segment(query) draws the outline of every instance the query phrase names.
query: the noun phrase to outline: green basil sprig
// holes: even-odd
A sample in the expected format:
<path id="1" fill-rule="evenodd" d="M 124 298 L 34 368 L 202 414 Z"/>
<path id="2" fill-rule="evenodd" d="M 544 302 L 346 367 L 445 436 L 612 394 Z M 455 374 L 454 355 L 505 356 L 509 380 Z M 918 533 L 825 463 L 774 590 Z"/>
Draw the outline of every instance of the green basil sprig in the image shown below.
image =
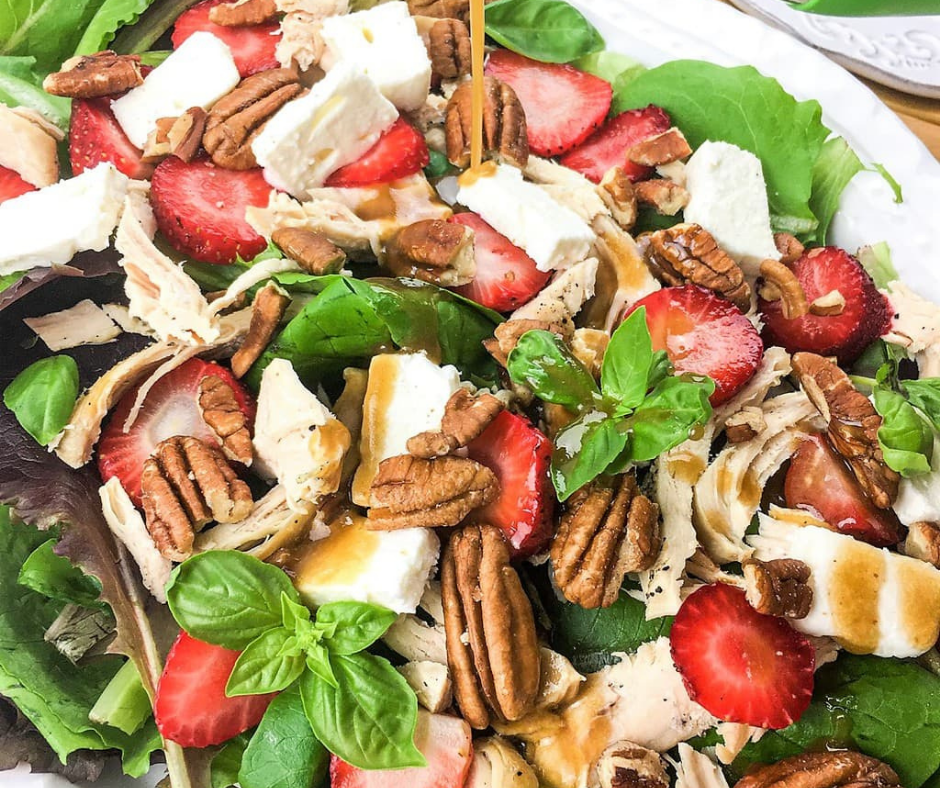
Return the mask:
<path id="1" fill-rule="evenodd" d="M 418 701 L 406 681 L 385 659 L 361 652 L 381 637 L 396 618 L 395 612 L 377 605 L 348 601 L 323 604 L 314 615 L 301 603 L 299 595 L 282 570 L 238 551 L 213 551 L 195 556 L 177 567 L 167 587 L 168 604 L 178 624 L 194 638 L 241 651 L 225 688 L 229 697 L 298 690 L 312 737 L 345 761 L 362 769 L 390 769 L 426 765 L 426 761 L 413 743 Z"/>
<path id="2" fill-rule="evenodd" d="M 47 445 L 55 438 L 69 421 L 79 392 L 79 375 L 76 362 L 69 356 L 61 355 L 43 359 L 32 364 L 17 375 L 3 392 L 3 403 L 13 412 L 21 426 L 41 445 Z"/>
<path id="3" fill-rule="evenodd" d="M 605 45 L 602 37 L 593 25 L 575 8 L 563 0 L 498 0 L 487 5 L 485 11 L 486 33 L 500 44 L 513 51 L 536 60 L 553 63 L 566 63 L 603 50 Z"/>
<path id="4" fill-rule="evenodd" d="M 602 366 L 600 387 L 556 335 L 545 331 L 530 331 L 523 335 L 509 356 L 506 367 L 514 383 L 530 387 L 543 401 L 560 404 L 578 416 L 556 436 L 551 472 L 552 480 L 560 500 L 566 500 L 572 493 L 601 474 L 622 472 L 633 463 L 651 460 L 687 439 L 694 428 L 710 419 L 712 410 L 708 399 L 715 389 L 711 378 L 689 375 L 676 375 L 664 351 L 653 351 L 644 307 L 631 314 L 612 335 Z"/>

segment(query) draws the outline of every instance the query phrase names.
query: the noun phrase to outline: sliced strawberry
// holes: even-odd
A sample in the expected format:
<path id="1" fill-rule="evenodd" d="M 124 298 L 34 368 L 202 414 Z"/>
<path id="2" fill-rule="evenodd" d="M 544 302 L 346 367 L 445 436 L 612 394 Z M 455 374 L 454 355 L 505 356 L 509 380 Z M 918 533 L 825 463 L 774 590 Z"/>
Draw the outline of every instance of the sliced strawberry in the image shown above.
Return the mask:
<path id="1" fill-rule="evenodd" d="M 23 179 L 20 176 L 15 170 L 0 166 L 0 204 L 7 200 L 12 199 L 32 191 L 36 191 L 36 187 Z"/>
<path id="2" fill-rule="evenodd" d="M 710 376 L 715 382 L 716 388 L 711 398 L 712 405 L 718 405 L 730 399 L 752 376 L 760 363 L 763 353 L 761 338 L 753 325 L 737 307 L 707 290 L 693 285 L 662 289 L 643 298 L 632 307 L 627 314 L 642 306 L 646 306 L 646 319 L 651 335 L 654 350 L 665 350 L 677 371 Z"/>
<path id="3" fill-rule="evenodd" d="M 151 186 L 151 202 L 159 229 L 175 249 L 199 261 L 221 264 L 233 263 L 238 255 L 248 261 L 266 248 L 266 240 L 247 223 L 245 212 L 249 206 L 261 207 L 267 205 L 271 187 L 264 179 L 260 169 L 238 171 L 217 167 L 209 160 L 203 158 L 187 163 L 175 157 L 168 157 L 154 171 Z"/>
<path id="4" fill-rule="evenodd" d="M 158 380 L 147 394 L 137 418 L 127 433 L 123 431 L 125 422 L 137 398 L 139 386 L 135 386 L 122 396 L 104 429 L 98 447 L 98 465 L 103 481 L 117 477 L 136 505 L 140 506 L 141 476 L 144 463 L 162 440 L 178 435 L 187 435 L 218 444 L 217 437 L 204 422 L 197 404 L 199 384 L 205 376 L 217 376 L 231 386 L 241 409 L 250 423 L 254 421 L 254 401 L 229 370 L 219 365 L 196 358 L 188 361 Z"/>
<path id="5" fill-rule="evenodd" d="M 577 146 L 603 123 L 610 109 L 612 98 L 612 86 L 603 79 L 579 70 L 569 65 L 537 62 L 503 48 L 491 53 L 485 69 L 486 73 L 510 85 L 516 93 L 525 111 L 530 148 L 533 153 L 543 156 L 558 156 Z"/>
<path id="6" fill-rule="evenodd" d="M 856 259 L 843 250 L 833 247 L 811 249 L 792 265 L 792 269 L 803 288 L 809 303 L 837 289 L 846 302 L 841 314 L 826 316 L 808 314 L 802 317 L 787 320 L 783 315 L 781 301 L 769 302 L 761 298 L 759 306 L 765 325 L 764 336 L 768 344 L 780 345 L 791 352 L 808 351 L 825 356 L 836 356 L 841 365 L 849 364 L 857 358 L 866 347 L 887 330 L 891 318 L 887 301 L 878 291 L 872 279 Z"/>
<path id="7" fill-rule="evenodd" d="M 843 533 L 878 547 L 893 546 L 901 540 L 902 527 L 892 510 L 881 510 L 875 507 L 863 492 L 851 472 L 822 435 L 813 435 L 802 442 L 792 458 L 783 484 L 787 507 L 806 510 Z"/>
<path id="8" fill-rule="evenodd" d="M 350 765 L 335 756 L 331 757 L 330 774 L 330 788 L 463 788 L 473 759 L 473 752 L 470 726 L 458 717 L 442 714 L 433 714 L 419 709 L 414 741 L 416 746 L 426 758 L 428 766 L 391 770 L 363 770 Z"/>
<path id="9" fill-rule="evenodd" d="M 330 175 L 326 182 L 327 187 L 352 187 L 386 183 L 417 173 L 429 163 L 430 159 L 428 147 L 424 138 L 416 129 L 400 117 L 382 136 L 374 146 L 358 160 L 342 167 Z"/>
<path id="10" fill-rule="evenodd" d="M 654 169 L 636 164 L 626 159 L 626 153 L 629 148 L 651 137 L 664 132 L 671 127 L 670 117 L 666 111 L 655 105 L 650 105 L 643 109 L 630 110 L 615 116 L 580 145 L 561 158 L 560 163 L 581 173 L 595 183 L 599 183 L 610 169 L 616 166 L 622 167 L 632 182 L 636 182 L 651 177 Z"/>
<path id="11" fill-rule="evenodd" d="M 225 696 L 225 688 L 240 652 L 205 643 L 181 632 L 170 650 L 157 689 L 154 710 L 157 727 L 164 738 L 185 747 L 205 747 L 220 744 L 258 724 L 275 694 L 230 697 Z"/>
<path id="12" fill-rule="evenodd" d="M 774 729 L 785 728 L 801 716 L 810 703 L 814 684 L 815 652 L 810 642 L 783 619 L 759 613 L 748 604 L 742 590 L 721 584 L 701 587 L 686 599 L 678 611 L 670 632 L 673 660 L 692 698 L 720 720 Z"/>
<path id="13" fill-rule="evenodd" d="M 280 64 L 274 52 L 281 36 L 279 23 L 274 21 L 257 25 L 233 27 L 216 25 L 209 20 L 210 8 L 231 0 L 203 0 L 182 13 L 176 20 L 171 38 L 173 47 L 177 48 L 194 33 L 201 31 L 209 32 L 223 41 L 231 50 L 236 65 L 242 78 L 270 69 L 278 68 Z"/>
<path id="14" fill-rule="evenodd" d="M 154 165 L 141 162 L 142 151 L 131 143 L 118 123 L 111 109 L 109 97 L 86 100 L 76 99 L 72 101 L 69 141 L 69 156 L 73 173 L 77 175 L 104 162 L 111 162 L 119 171 L 132 178 L 148 179 L 154 171 Z"/>
<path id="15" fill-rule="evenodd" d="M 498 232 L 476 214 L 467 212 L 454 215 L 448 221 L 470 227 L 474 232 L 474 255 L 476 266 L 475 276 L 470 284 L 454 289 L 460 294 L 482 305 L 500 312 L 511 311 L 532 299 L 547 283 L 551 274 L 537 270 L 536 263 L 522 249 L 512 244 L 510 240 Z"/>
<path id="16" fill-rule="evenodd" d="M 504 410 L 468 448 L 469 457 L 492 469 L 499 480 L 500 492 L 495 501 L 473 512 L 476 519 L 499 527 L 508 539 L 516 557 L 523 557 L 539 552 L 551 537 L 554 494 L 549 476 L 552 448 L 550 440 L 523 417 Z"/>

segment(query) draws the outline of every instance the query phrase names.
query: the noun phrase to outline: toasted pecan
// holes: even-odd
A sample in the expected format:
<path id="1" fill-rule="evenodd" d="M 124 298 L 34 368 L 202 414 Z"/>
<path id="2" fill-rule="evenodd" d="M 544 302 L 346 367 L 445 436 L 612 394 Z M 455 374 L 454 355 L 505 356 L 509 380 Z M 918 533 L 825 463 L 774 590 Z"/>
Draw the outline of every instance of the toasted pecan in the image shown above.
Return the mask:
<path id="1" fill-rule="evenodd" d="M 140 67 L 140 57 L 136 55 L 119 55 L 112 51 L 106 50 L 92 55 L 82 55 L 71 58 L 63 63 L 61 70 L 48 75 L 43 82 L 43 89 L 50 94 L 64 97 L 85 99 L 116 95 L 142 84 L 143 78 Z"/>
<path id="2" fill-rule="evenodd" d="M 463 225 L 436 219 L 427 219 L 405 226 L 392 237 L 386 246 L 385 265 L 397 276 L 415 278 L 446 287 L 460 286 L 470 283 L 476 271 L 472 229 Z"/>
<path id="3" fill-rule="evenodd" d="M 447 455 L 467 445 L 481 434 L 503 408 L 502 402 L 491 394 L 485 392 L 475 397 L 467 388 L 458 388 L 446 403 L 441 430 L 424 432 L 412 437 L 407 444 L 408 452 L 416 457 L 429 458 Z"/>
<path id="4" fill-rule="evenodd" d="M 406 0 L 410 13 L 414 16 L 423 16 L 441 19 L 454 18 L 469 23 L 470 9 L 470 0 Z"/>
<path id="5" fill-rule="evenodd" d="M 258 25 L 275 19 L 278 14 L 278 8 L 275 0 L 240 0 L 236 2 L 224 2 L 209 9 L 209 20 L 214 24 L 233 27 Z"/>
<path id="6" fill-rule="evenodd" d="M 597 188 L 598 193 L 609 210 L 615 221 L 624 229 L 628 231 L 633 228 L 637 220 L 638 202 L 636 193 L 633 184 L 623 167 L 617 166 L 607 171 Z"/>
<path id="7" fill-rule="evenodd" d="M 280 227 L 272 233 L 271 239 L 283 252 L 286 256 L 294 261 L 306 272 L 315 275 L 338 273 L 346 263 L 347 257 L 343 250 L 331 242 L 324 233 L 301 227 Z"/>
<path id="8" fill-rule="evenodd" d="M 651 206 L 658 214 L 666 216 L 674 216 L 687 206 L 690 199 L 690 194 L 684 187 L 669 179 L 652 179 L 634 184 L 635 197 L 639 203 Z"/>
<path id="9" fill-rule="evenodd" d="M 504 161 L 522 168 L 528 162 L 529 146 L 525 113 L 521 103 L 512 87 L 496 78 L 487 76 L 484 80 L 483 143 L 484 155 Z M 464 81 L 455 90 L 448 102 L 445 124 L 447 158 L 456 166 L 467 167 L 470 162 L 470 151 L 472 107 L 472 82 Z"/>
<path id="10" fill-rule="evenodd" d="M 796 619 L 806 618 L 811 608 L 813 601 L 813 590 L 810 584 L 810 567 L 803 562 L 793 559 L 778 559 L 765 562 L 750 558 L 742 564 L 747 601 L 760 613 Z"/>
<path id="11" fill-rule="evenodd" d="M 821 751 L 809 752 L 783 759 L 772 765 L 758 765 L 751 767 L 743 778 L 737 782 L 734 788 L 838 788 L 842 786 L 854 788 L 900 788 L 901 784 L 897 774 L 887 765 L 880 761 L 857 752 L 849 751 Z"/>
<path id="12" fill-rule="evenodd" d="M 666 131 L 644 140 L 634 145 L 627 150 L 627 160 L 638 165 L 652 167 L 664 165 L 683 159 L 691 155 L 692 150 L 682 132 L 677 127 L 672 127 Z"/>
<path id="13" fill-rule="evenodd" d="M 429 40 L 428 45 L 433 74 L 439 79 L 446 80 L 456 80 L 471 74 L 471 46 L 469 29 L 463 21 L 451 18 L 437 20 L 428 31 Z"/>
<path id="14" fill-rule="evenodd" d="M 630 742 L 618 742 L 607 748 L 598 761 L 596 768 L 601 788 L 669 788 L 670 782 L 658 753 Z"/>
<path id="15" fill-rule="evenodd" d="M 247 465 L 251 464 L 253 452 L 251 436 L 247 419 L 239 404 L 233 387 L 217 375 L 208 375 L 200 380 L 197 397 L 198 407 L 204 421 L 219 439 L 224 453 L 229 459 Z"/>
<path id="16" fill-rule="evenodd" d="M 269 282 L 259 290 L 252 304 L 252 313 L 248 331 L 241 345 L 231 359 L 232 370 L 237 378 L 243 377 L 263 352 L 272 338 L 291 300 L 286 292 L 273 282 Z"/>
<path id="17" fill-rule="evenodd" d="M 167 156 L 172 155 L 186 162 L 191 162 L 200 150 L 207 117 L 205 111 L 199 107 L 192 107 L 176 118 L 164 118 L 158 119 L 155 129 L 149 134 L 143 152 L 143 162 L 155 162 Z"/>
<path id="18" fill-rule="evenodd" d="M 791 269 L 783 263 L 769 259 L 764 259 L 760 265 L 760 273 L 764 283 L 760 290 L 761 297 L 768 301 L 775 301 L 780 300 L 783 316 L 787 319 L 794 319 L 804 316 L 811 310 L 801 283 Z"/>

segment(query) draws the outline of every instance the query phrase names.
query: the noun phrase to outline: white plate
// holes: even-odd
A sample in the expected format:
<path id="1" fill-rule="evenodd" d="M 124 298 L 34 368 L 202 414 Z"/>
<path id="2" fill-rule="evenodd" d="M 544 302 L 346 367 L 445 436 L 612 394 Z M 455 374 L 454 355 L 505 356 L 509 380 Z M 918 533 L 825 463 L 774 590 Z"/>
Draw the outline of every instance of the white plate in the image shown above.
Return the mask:
<path id="1" fill-rule="evenodd" d="M 898 269 L 912 286 L 940 303 L 940 268 L 931 233 L 940 223 L 940 165 L 913 134 L 867 87 L 826 57 L 789 36 L 735 10 L 710 0 L 573 0 L 597 26 L 611 50 L 631 55 L 651 66 L 679 58 L 703 59 L 723 65 L 752 64 L 767 75 L 776 77 L 798 99 L 818 98 L 824 109 L 824 120 L 835 132 L 844 136 L 865 161 L 882 163 L 904 187 L 905 203 L 894 205 L 892 192 L 877 174 L 860 173 L 846 191 L 833 230 L 835 243 L 849 249 L 884 240 L 890 243 Z M 3 788 L 61 788 L 65 781 L 19 773 L 3 775 Z M 160 766 L 142 781 L 110 775 L 94 785 L 99 788 L 150 788 L 165 772 Z"/>
<path id="2" fill-rule="evenodd" d="M 824 51 L 854 72 L 887 86 L 912 94 L 940 99 L 940 16 L 874 17 L 849 18 L 810 14 L 795 10 L 780 0 L 731 0 L 735 5 L 789 31 L 806 42 Z"/>

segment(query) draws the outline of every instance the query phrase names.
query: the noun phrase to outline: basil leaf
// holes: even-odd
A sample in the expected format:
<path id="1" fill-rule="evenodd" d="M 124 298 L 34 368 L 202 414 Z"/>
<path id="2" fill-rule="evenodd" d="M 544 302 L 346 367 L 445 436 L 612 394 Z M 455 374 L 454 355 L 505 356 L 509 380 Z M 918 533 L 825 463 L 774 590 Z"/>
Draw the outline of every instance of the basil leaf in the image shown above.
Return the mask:
<path id="1" fill-rule="evenodd" d="M 288 594 L 282 592 L 281 597 L 281 613 L 282 623 L 285 628 L 292 632 L 296 632 L 303 627 L 311 622 L 311 612 L 307 607 L 297 602 Z"/>
<path id="2" fill-rule="evenodd" d="M 230 550 L 206 552 L 190 558 L 175 569 L 166 588 L 168 605 L 176 621 L 189 635 L 206 642 L 240 651 L 266 631 L 282 625 L 281 593 L 295 601 L 300 597 L 282 570 L 244 553 Z"/>
<path id="3" fill-rule="evenodd" d="M 684 375 L 679 377 L 669 377 L 662 381 L 635 411 L 628 421 L 631 428 L 630 457 L 635 463 L 651 460 L 686 440 L 694 427 L 708 421 L 713 411 L 708 400 L 714 389 L 714 382 L 709 378 L 694 380 L 689 376 Z"/>
<path id="4" fill-rule="evenodd" d="M 578 410 L 590 406 L 598 393 L 597 387 L 592 375 L 571 353 L 561 338 L 549 331 L 533 330 L 522 335 L 508 357 L 507 370 L 513 383 L 530 387 L 541 400 Z"/>
<path id="5" fill-rule="evenodd" d="M 424 168 L 424 172 L 427 178 L 432 179 L 443 177 L 456 170 L 444 154 L 434 150 L 429 150 L 429 163 Z"/>
<path id="6" fill-rule="evenodd" d="M 485 7 L 486 33 L 504 47 L 530 58 L 551 63 L 566 63 L 581 57 L 604 49 L 604 40 L 590 22 L 575 8 L 562 0 L 498 0 Z"/>
<path id="7" fill-rule="evenodd" d="M 330 655 L 326 648 L 318 644 L 313 644 L 306 650 L 306 666 L 315 676 L 333 688 L 338 688 L 338 682 L 330 660 Z"/>
<path id="8" fill-rule="evenodd" d="M 244 753 L 249 742 L 249 736 L 243 733 L 230 740 L 212 759 L 210 767 L 210 788 L 229 788 L 237 783 L 239 779 L 239 772 L 243 759 Z"/>
<path id="9" fill-rule="evenodd" d="M 95 579 L 86 575 L 66 558 L 55 553 L 56 540 L 52 539 L 45 542 L 34 550 L 22 565 L 18 577 L 18 583 L 31 589 L 49 598 L 88 607 L 105 607 L 99 599 L 101 584 Z"/>
<path id="10" fill-rule="evenodd" d="M 249 743 L 242 759 L 238 779 L 243 788 L 327 788 L 329 781 L 329 753 L 316 738 L 306 717 L 299 689 L 295 686 L 282 693 L 271 702 Z"/>
<path id="11" fill-rule="evenodd" d="M 4 391 L 3 402 L 14 414 L 20 425 L 41 445 L 46 446 L 61 432 L 71 416 L 79 391 L 79 377 L 76 362 L 70 356 L 58 355 L 37 361 L 19 373 Z"/>
<path id="12" fill-rule="evenodd" d="M 940 431 L 940 378 L 925 378 L 917 380 L 908 380 L 903 382 L 903 387 L 911 403 L 929 419 L 936 430 Z"/>
<path id="13" fill-rule="evenodd" d="M 294 635 L 282 626 L 269 630 L 259 636 L 248 645 L 237 659 L 227 683 L 225 692 L 228 697 L 265 694 L 283 690 L 299 678 L 304 668 L 304 655 L 299 653 L 295 655 L 284 652 L 288 641 L 294 639 Z"/>
<path id="14" fill-rule="evenodd" d="M 386 632 L 397 617 L 396 613 L 387 608 L 372 604 L 348 601 L 325 604 L 317 610 L 317 624 L 331 624 L 335 626 L 335 633 L 323 639 L 327 647 L 334 654 L 347 655 L 359 652 L 367 648 Z"/>
<path id="15" fill-rule="evenodd" d="M 564 501 L 576 491 L 605 471 L 623 451 L 628 441 L 627 431 L 620 429 L 617 420 L 601 412 L 592 412 L 568 425 L 556 435 L 551 466 L 551 477 L 560 501 Z"/>
<path id="16" fill-rule="evenodd" d="M 304 709 L 315 735 L 330 751 L 351 765 L 364 769 L 393 769 L 427 765 L 425 758 L 413 743 L 417 716 L 417 702 L 414 694 L 403 677 L 384 659 L 367 653 L 331 658 L 339 686 L 335 689 L 308 672 L 299 680 Z"/>
<path id="17" fill-rule="evenodd" d="M 902 395 L 886 387 L 879 386 L 873 390 L 874 406 L 884 421 L 878 431 L 878 438 L 885 462 L 888 466 L 905 477 L 909 477 L 929 472 L 933 441 L 933 434 L 928 424 Z"/>
<path id="18" fill-rule="evenodd" d="M 661 382 L 674 373 L 674 368 L 665 350 L 654 351 L 652 362 L 650 366 L 647 382 L 647 391 L 655 389 Z"/>
<path id="19" fill-rule="evenodd" d="M 642 402 L 648 389 L 648 379 L 653 360 L 652 342 L 646 320 L 646 308 L 641 307 L 629 315 L 614 332 L 603 358 L 601 374 L 601 388 L 605 397 L 616 403 L 618 412 L 628 412 Z"/>

